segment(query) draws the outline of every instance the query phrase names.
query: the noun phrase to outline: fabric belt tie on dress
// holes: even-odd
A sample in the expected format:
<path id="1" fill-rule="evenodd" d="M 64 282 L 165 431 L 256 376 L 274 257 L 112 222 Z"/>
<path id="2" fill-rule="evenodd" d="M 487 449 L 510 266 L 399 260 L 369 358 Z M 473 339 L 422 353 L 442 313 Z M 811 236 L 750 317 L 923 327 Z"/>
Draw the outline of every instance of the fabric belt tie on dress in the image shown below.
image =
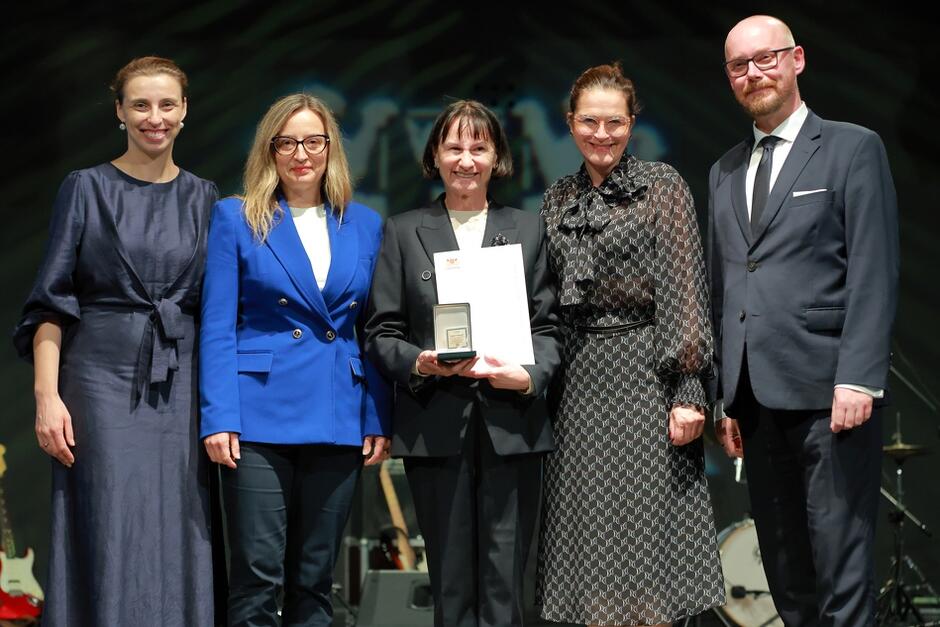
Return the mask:
<path id="1" fill-rule="evenodd" d="M 167 382 L 170 370 L 179 370 L 177 343 L 185 334 L 182 311 L 178 304 L 168 299 L 161 299 L 152 309 L 143 336 L 137 364 L 138 398 L 142 397 L 145 388 L 149 385 Z"/>
<path id="2" fill-rule="evenodd" d="M 572 325 L 574 329 L 580 332 L 591 334 L 604 335 L 620 335 L 652 323 L 654 319 L 649 317 L 648 319 L 623 324 L 600 326 L 577 325 L 577 324 Z"/>

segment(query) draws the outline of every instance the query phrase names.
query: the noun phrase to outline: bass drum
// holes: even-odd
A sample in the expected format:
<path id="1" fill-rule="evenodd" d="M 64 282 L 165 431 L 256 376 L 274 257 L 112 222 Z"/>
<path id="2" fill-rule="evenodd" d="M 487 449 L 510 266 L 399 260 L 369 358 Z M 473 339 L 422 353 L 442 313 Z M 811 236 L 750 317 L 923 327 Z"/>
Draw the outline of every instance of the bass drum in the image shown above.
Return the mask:
<path id="1" fill-rule="evenodd" d="M 725 617 L 740 627 L 783 627 L 784 623 L 779 617 L 774 605 L 763 568 L 754 521 L 749 518 L 723 529 L 718 537 L 718 542 L 726 592 L 726 605 L 719 609 Z"/>

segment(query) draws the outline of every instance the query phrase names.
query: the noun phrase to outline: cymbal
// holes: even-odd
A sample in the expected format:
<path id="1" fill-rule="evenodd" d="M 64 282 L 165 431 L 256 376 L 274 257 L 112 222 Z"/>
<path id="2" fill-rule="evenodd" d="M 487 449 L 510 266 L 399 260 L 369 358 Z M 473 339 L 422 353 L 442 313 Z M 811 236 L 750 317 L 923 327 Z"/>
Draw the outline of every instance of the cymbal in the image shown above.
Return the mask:
<path id="1" fill-rule="evenodd" d="M 883 452 L 888 456 L 896 460 L 904 460 L 910 457 L 916 456 L 925 455 L 930 453 L 928 447 L 920 445 L 910 444 L 901 442 L 897 442 L 883 447 Z"/>

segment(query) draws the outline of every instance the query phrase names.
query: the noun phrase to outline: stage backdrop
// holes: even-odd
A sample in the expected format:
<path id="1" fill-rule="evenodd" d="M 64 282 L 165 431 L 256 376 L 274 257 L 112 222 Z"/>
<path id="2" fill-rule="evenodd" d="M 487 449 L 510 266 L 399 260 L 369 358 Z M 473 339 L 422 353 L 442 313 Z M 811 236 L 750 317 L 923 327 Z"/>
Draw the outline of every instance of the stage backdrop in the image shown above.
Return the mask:
<path id="1" fill-rule="evenodd" d="M 618 60 L 636 83 L 643 108 L 630 147 L 640 157 L 670 162 L 689 181 L 703 219 L 708 168 L 724 151 L 750 133 L 749 122 L 734 102 L 722 70 L 724 34 L 739 18 L 766 7 L 752 3 L 687 3 L 576 2 L 563 9 L 477 3 L 466 9 L 429 1 L 396 1 L 256 3 L 245 0 L 210 0 L 201 2 L 115 3 L 31 2 L 6 8 L 0 53 L 4 166 L 0 199 L 0 273 L 3 289 L 0 328 L 12 330 L 43 252 L 51 204 L 61 179 L 70 171 L 117 157 L 125 146 L 107 87 L 116 69 L 135 55 L 157 54 L 174 58 L 190 75 L 189 114 L 176 146 L 178 164 L 218 184 L 224 195 L 239 192 L 240 173 L 255 124 L 270 103 L 283 94 L 302 90 L 322 96 L 339 115 L 360 201 L 387 215 L 416 207 L 440 190 L 420 177 L 419 158 L 434 115 L 452 98 L 476 98 L 496 109 L 510 134 L 516 175 L 495 185 L 495 196 L 503 202 L 536 211 L 545 187 L 580 164 L 564 123 L 568 88 L 575 77 L 589 65 Z M 935 400 L 940 356 L 937 324 L 938 220 L 937 99 L 937 49 L 933 27 L 900 7 L 880 5 L 877 13 L 846 13 L 829 2 L 795 2 L 781 13 L 806 51 L 807 68 L 799 81 L 804 100 L 820 116 L 856 122 L 879 132 L 887 148 L 900 200 L 902 259 L 901 300 L 895 335 L 895 366 L 904 379 Z M 50 460 L 35 445 L 31 370 L 8 345 L 0 354 L 0 443 L 6 444 L 8 472 L 3 479 L 10 522 L 20 549 L 30 546 L 38 553 L 37 574 L 42 581 L 47 547 Z M 904 440 L 931 446 L 934 454 L 906 464 L 906 494 L 912 510 L 940 534 L 940 450 L 936 414 L 897 376 L 891 378 L 895 403 L 887 413 L 884 441 L 888 442 L 900 414 Z M 732 481 L 732 465 L 711 440 L 708 465 L 719 530 L 745 517 L 747 509 L 745 487 Z M 940 552 L 936 543 L 908 528 L 908 550 L 925 573 L 940 586 Z M 880 526 L 879 577 L 883 576 L 891 545 L 886 523 Z M 885 485 L 893 488 L 893 464 L 885 460 Z"/>

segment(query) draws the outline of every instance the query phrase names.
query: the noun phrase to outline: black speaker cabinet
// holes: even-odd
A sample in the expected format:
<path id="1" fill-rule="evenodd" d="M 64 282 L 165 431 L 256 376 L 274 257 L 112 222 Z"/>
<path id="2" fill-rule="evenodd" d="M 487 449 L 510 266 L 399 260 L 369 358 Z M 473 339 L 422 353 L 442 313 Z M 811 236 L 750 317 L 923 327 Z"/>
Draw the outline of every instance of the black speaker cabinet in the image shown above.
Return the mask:
<path id="1" fill-rule="evenodd" d="M 371 570 L 366 573 L 363 585 L 358 614 L 357 627 L 433 627 L 433 601 L 427 573 L 411 571 Z"/>

